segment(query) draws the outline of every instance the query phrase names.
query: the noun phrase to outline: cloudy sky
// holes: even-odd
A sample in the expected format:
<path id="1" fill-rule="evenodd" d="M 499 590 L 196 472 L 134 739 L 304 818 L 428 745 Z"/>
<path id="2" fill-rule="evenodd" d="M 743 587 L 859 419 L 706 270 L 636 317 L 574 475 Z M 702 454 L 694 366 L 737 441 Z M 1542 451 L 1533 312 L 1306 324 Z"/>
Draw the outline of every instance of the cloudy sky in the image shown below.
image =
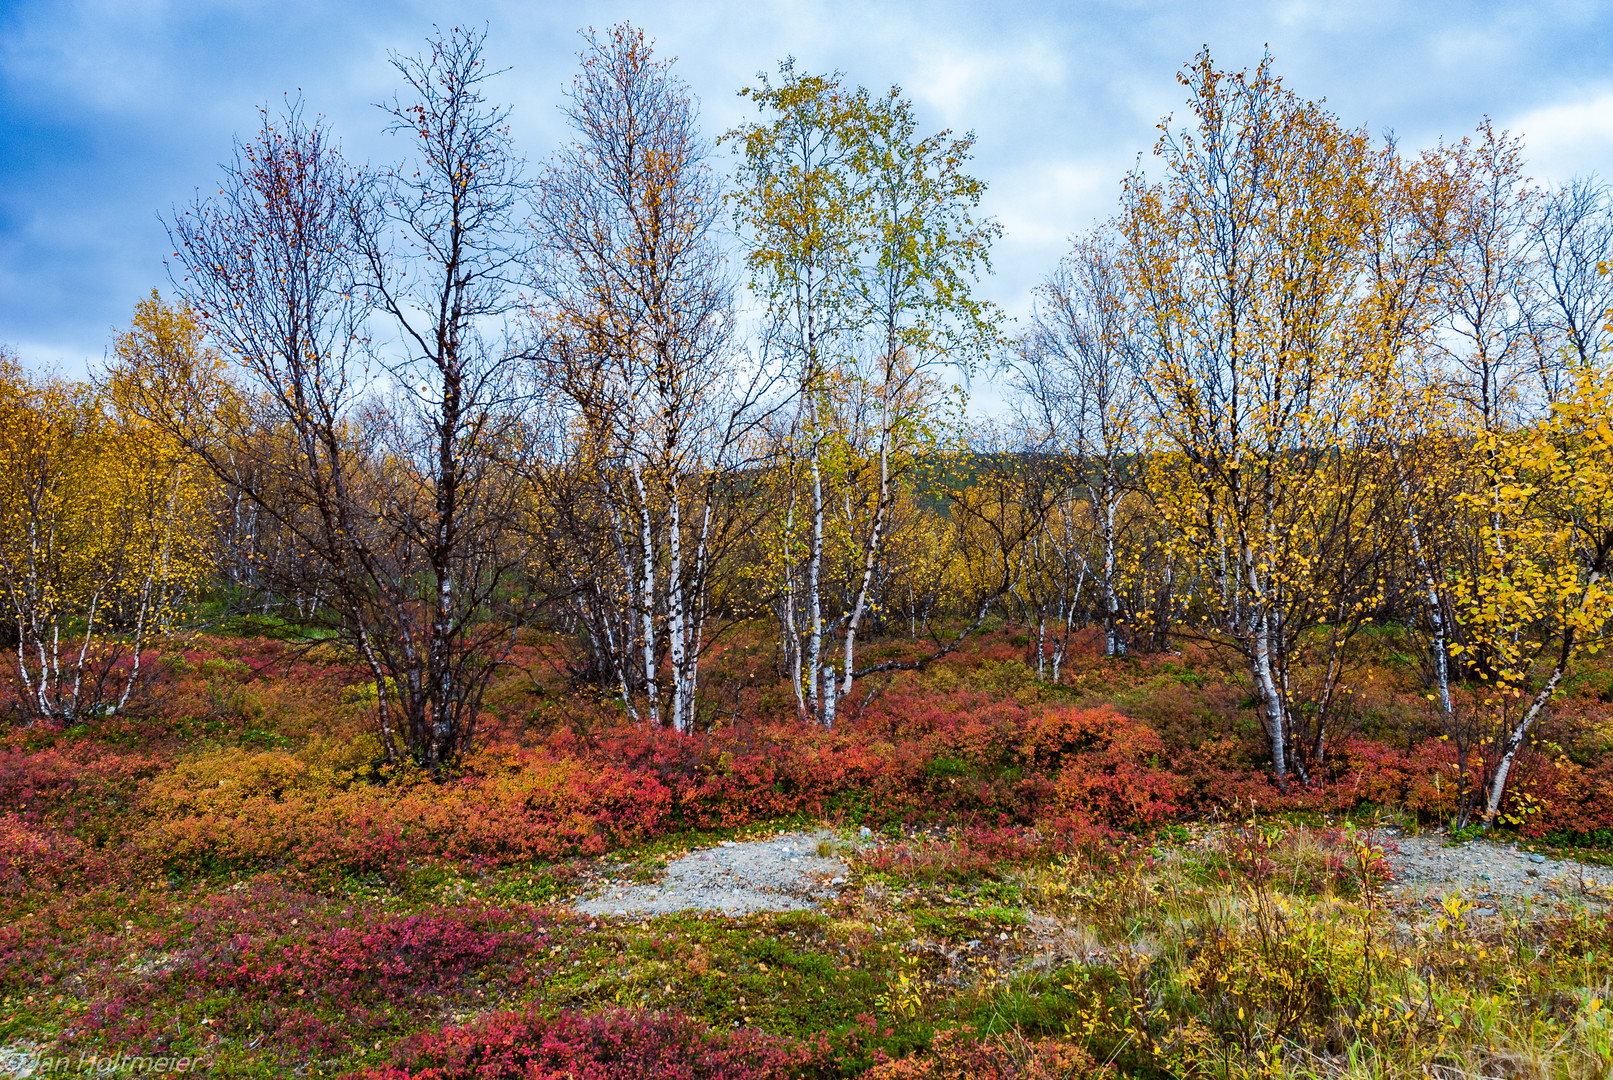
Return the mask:
<path id="1" fill-rule="evenodd" d="M 977 132 L 976 173 L 990 184 L 986 210 L 1006 227 L 985 292 L 1015 315 L 1026 312 L 1031 288 L 1062 253 L 1067 239 L 1112 211 L 1123 172 L 1152 146 L 1158 121 L 1183 105 L 1175 73 L 1204 44 L 1222 66 L 1250 66 L 1268 46 L 1286 83 L 1306 97 L 1325 98 L 1343 121 L 1396 132 L 1408 148 L 1469 132 L 1485 114 L 1526 139 L 1533 176 L 1551 182 L 1586 173 L 1613 174 L 1613 0 L 1250 2 L 781 2 L 774 0 L 384 3 L 283 0 L 0 0 L 0 336 L 31 365 L 78 375 L 101 359 L 112 332 L 151 287 L 167 285 L 160 213 L 211 182 L 235 135 L 251 132 L 258 106 L 299 90 L 312 108 L 330 117 L 351 157 L 381 163 L 396 153 L 373 106 L 396 87 L 388 51 L 416 52 L 434 24 L 486 24 L 519 141 L 530 159 L 541 160 L 561 134 L 556 104 L 575 67 L 579 28 L 627 20 L 647 30 L 699 96 L 707 133 L 716 134 L 745 115 L 735 91 L 788 54 L 805 70 L 841 69 L 851 81 L 876 88 L 898 83 L 914 99 L 927 126 Z"/>

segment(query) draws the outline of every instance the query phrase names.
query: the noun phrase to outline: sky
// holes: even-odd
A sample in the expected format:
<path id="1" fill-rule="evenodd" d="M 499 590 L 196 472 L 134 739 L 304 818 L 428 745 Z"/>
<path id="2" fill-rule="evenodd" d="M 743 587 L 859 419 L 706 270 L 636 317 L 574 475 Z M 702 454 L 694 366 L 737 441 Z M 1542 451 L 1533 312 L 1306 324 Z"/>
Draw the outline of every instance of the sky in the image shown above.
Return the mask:
<path id="1" fill-rule="evenodd" d="M 1346 123 L 1394 133 L 1408 149 L 1466 135 L 1486 116 L 1524 139 L 1532 176 L 1548 184 L 1591 173 L 1613 177 L 1613 0 L 1322 2 L 798 2 L 767 0 L 374 3 L 285 0 L 0 0 L 0 338 L 30 366 L 77 377 L 96 367 L 138 300 L 156 286 L 169 291 L 162 215 L 214 181 L 235 137 L 253 132 L 259 107 L 296 92 L 331 123 L 349 157 L 379 165 L 401 152 L 374 106 L 398 87 L 387 55 L 420 51 L 434 24 L 484 26 L 518 144 L 537 165 L 564 134 L 558 105 L 576 67 L 580 30 L 627 21 L 644 30 L 700 99 L 703 128 L 712 137 L 751 115 L 737 91 L 790 55 L 802 71 L 841 70 L 849 82 L 879 89 L 896 83 L 913 99 L 925 128 L 977 133 L 973 173 L 989 185 L 982 209 L 1005 227 L 981 293 L 1018 319 L 1029 313 L 1033 289 L 1078 235 L 1114 212 L 1123 173 L 1150 154 L 1161 118 L 1185 112 L 1176 74 L 1205 45 L 1222 68 L 1252 66 L 1268 48 L 1286 84 L 1306 98 L 1321 99 Z"/>

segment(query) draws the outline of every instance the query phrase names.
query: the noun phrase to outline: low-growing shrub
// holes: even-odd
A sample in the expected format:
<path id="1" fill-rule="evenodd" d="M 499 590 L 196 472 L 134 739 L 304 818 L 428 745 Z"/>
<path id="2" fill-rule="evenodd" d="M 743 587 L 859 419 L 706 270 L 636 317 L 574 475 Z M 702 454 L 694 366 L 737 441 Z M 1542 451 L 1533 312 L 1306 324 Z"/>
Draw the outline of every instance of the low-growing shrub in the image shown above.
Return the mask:
<path id="1" fill-rule="evenodd" d="M 87 846 L 76 837 L 57 828 L 29 821 L 16 814 L 0 814 L 0 895 L 14 895 L 36 891 L 48 893 L 68 888 L 79 888 L 104 884 L 112 875 L 115 866 L 105 855 Z"/>
<path id="2" fill-rule="evenodd" d="M 1390 881 L 1394 875 L 1386 855 L 1394 845 L 1374 842 L 1341 829 L 1284 828 L 1274 825 L 1231 828 L 1220 835 L 1220 848 L 1236 877 L 1262 885 L 1274 884 L 1300 894 L 1358 896 Z"/>
<path id="3" fill-rule="evenodd" d="M 613 844 L 634 842 L 666 829 L 671 793 L 655 777 L 621 767 L 524 752 L 511 755 L 496 773 L 439 784 L 420 778 L 401 779 L 389 785 L 342 783 L 339 776 L 319 772 L 286 753 L 232 751 L 179 769 L 149 791 L 145 804 L 151 822 L 137 839 L 143 850 L 173 870 L 195 871 L 288 862 L 304 868 L 354 872 L 388 869 L 408 860 L 428 857 L 485 865 L 552 859 L 575 854 L 600 854 Z"/>
<path id="4" fill-rule="evenodd" d="M 879 1064 L 864 1075 L 869 1080 L 1072 1080 L 1076 1078 L 1114 1075 L 1113 1067 L 1101 1065 L 1076 1044 L 1063 1040 L 1026 1040 L 1015 1035 L 980 1038 L 968 1027 L 939 1032 L 930 1052 Z"/>
<path id="5" fill-rule="evenodd" d="M 793 1080 L 830 1066 L 825 1046 L 771 1037 L 749 1028 L 719 1033 L 677 1013 L 618 1010 L 588 1016 L 565 1012 L 553 1017 L 531 1010 L 491 1014 L 470 1026 L 425 1033 L 409 1040 L 396 1066 L 367 1071 L 366 1080 Z"/>
<path id="6" fill-rule="evenodd" d="M 975 827 L 962 828 L 946 838 L 909 841 L 876 849 L 863 857 L 863 864 L 870 870 L 899 878 L 925 882 L 961 882 L 982 876 L 994 878 L 1015 867 L 1049 862 L 1058 857 L 1078 853 L 1095 860 L 1114 856 L 1117 834 L 1103 826 L 1079 819 L 1055 819 L 1036 828 L 1010 826 L 997 828 Z"/>
<path id="7" fill-rule="evenodd" d="M 361 987 L 385 987 L 388 992 L 434 986 L 459 979 L 487 963 L 502 951 L 519 945 L 532 935 L 487 928 L 486 924 L 501 919 L 504 913 L 496 910 L 462 913 L 457 917 L 412 915 L 367 926 L 343 926 L 317 931 L 297 940 L 262 941 L 246 944 L 226 965 L 211 960 L 197 977 L 236 991 L 280 992 L 289 989 L 316 987 L 323 993 L 347 994 Z"/>

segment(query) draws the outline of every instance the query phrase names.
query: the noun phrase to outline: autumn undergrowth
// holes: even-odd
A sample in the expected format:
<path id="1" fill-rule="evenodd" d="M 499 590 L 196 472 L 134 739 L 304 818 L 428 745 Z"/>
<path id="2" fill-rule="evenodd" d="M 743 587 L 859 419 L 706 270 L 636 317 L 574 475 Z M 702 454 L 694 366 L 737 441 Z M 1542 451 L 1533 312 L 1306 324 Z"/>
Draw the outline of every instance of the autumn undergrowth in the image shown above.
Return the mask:
<path id="1" fill-rule="evenodd" d="M 445 784 L 381 764 L 358 683 L 334 646 L 213 638 L 176 655 L 151 713 L 61 730 L 15 718 L 0 739 L 0 1042 L 19 1062 L 115 1056 L 204 1063 L 214 1076 L 880 1078 L 1132 1076 L 1605 1076 L 1613 1064 L 1613 931 L 1597 896 L 1475 910 L 1458 898 L 1415 900 L 1394 892 L 1390 857 L 1397 834 L 1441 825 L 1451 797 L 1442 742 L 1366 735 L 1417 706 L 1416 687 L 1386 664 L 1352 701 L 1356 726 L 1313 787 L 1282 792 L 1269 783 L 1237 692 L 1205 653 L 1106 662 L 1087 649 L 1059 687 L 1037 682 L 1008 634 L 992 635 L 935 669 L 890 680 L 833 734 L 801 726 L 766 677 L 764 648 L 740 641 L 717 659 L 707 731 L 689 738 L 637 729 L 545 665 L 546 643 L 530 643 L 525 669 L 493 687 L 481 747 Z M 595 920 L 568 905 L 592 881 L 649 882 L 691 849 L 807 826 L 841 831 L 826 851 L 850 861 L 840 899 L 811 912 Z M 1523 778 L 1538 818 L 1516 833 L 1594 845 L 1604 782 L 1596 754 L 1574 759 L 1605 730 L 1598 682 L 1589 680 Z"/>

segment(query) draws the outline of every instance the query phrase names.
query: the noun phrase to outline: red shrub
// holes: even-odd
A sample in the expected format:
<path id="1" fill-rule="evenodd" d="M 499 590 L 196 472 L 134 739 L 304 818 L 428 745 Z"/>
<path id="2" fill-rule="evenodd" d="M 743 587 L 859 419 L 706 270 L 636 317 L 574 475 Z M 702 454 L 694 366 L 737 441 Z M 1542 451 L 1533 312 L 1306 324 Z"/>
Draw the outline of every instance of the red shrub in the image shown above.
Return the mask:
<path id="1" fill-rule="evenodd" d="M 1062 708 L 1046 711 L 1031 728 L 1026 739 L 1027 756 L 1041 756 L 1061 763 L 1053 803 L 1061 812 L 1087 815 L 1104 824 L 1124 828 L 1151 827 L 1179 814 L 1184 787 L 1179 779 L 1161 766 L 1160 756 L 1164 748 L 1159 736 L 1145 725 L 1106 708 L 1083 710 Z"/>
<path id="2" fill-rule="evenodd" d="M 283 990 L 300 987 L 317 987 L 327 992 L 350 991 L 360 985 L 385 984 L 388 989 L 440 985 L 481 967 L 510 945 L 531 935 L 485 929 L 485 923 L 504 914 L 496 910 L 485 912 L 465 912 L 456 917 L 414 915 L 366 927 L 341 927 L 318 931 L 301 940 L 275 941 L 238 938 L 239 952 L 227 968 L 210 961 L 199 975 L 209 981 L 237 989 Z"/>
<path id="3" fill-rule="evenodd" d="M 1576 842 L 1589 838 L 1605 845 L 1613 840 L 1613 755 L 1602 755 L 1589 766 L 1581 766 L 1567 760 L 1544 761 L 1529 769 L 1512 784 L 1503 812 L 1521 821 L 1519 828 L 1524 835 L 1534 838 L 1560 833 L 1562 840 Z"/>
<path id="4" fill-rule="evenodd" d="M 0 893 L 15 894 L 32 891 L 54 892 L 70 885 L 78 887 L 104 883 L 113 869 L 108 859 L 70 834 L 48 826 L 29 822 L 14 814 L 0 814 Z"/>
<path id="5" fill-rule="evenodd" d="M 367 1080 L 780 1080 L 796 1077 L 825 1062 L 826 1048 L 772 1037 L 750 1029 L 718 1033 L 678 1014 L 621 1010 L 588 1016 L 565 1012 L 552 1019 L 535 1011 L 491 1014 L 470 1027 L 446 1029 L 411 1039 L 398 1067 L 369 1070 Z"/>
<path id="6" fill-rule="evenodd" d="M 104 813 L 111 806 L 126 802 L 139 782 L 155 773 L 164 762 L 153 754 L 121 752 L 93 742 L 75 742 L 28 750 L 12 749 L 0 750 L 0 807 L 20 809 L 49 810 L 75 802 Z"/>
<path id="7" fill-rule="evenodd" d="M 795 814 L 829 814 L 852 807 L 894 818 L 1028 824 L 1053 819 L 1122 828 L 1149 827 L 1179 812 L 1182 784 L 1157 762 L 1163 745 L 1147 726 L 1106 708 L 1027 705 L 977 692 L 938 691 L 921 685 L 889 694 L 880 707 L 830 733 L 798 722 L 737 726 L 704 736 L 686 736 L 624 723 L 602 725 L 585 737 L 563 728 L 541 747 L 488 749 L 468 761 L 469 775 L 447 784 L 399 780 L 376 786 L 285 751 L 230 750 L 179 764 L 145 786 L 139 805 L 147 820 L 136 838 L 140 850 L 169 868 L 189 871 L 287 863 L 306 869 L 371 871 L 426 858 L 487 865 L 595 854 L 679 827 L 729 826 Z"/>
<path id="8" fill-rule="evenodd" d="M 1284 809 L 1343 810 L 1364 801 L 1393 804 L 1424 815 L 1446 816 L 1455 805 L 1451 750 L 1436 740 L 1405 752 L 1357 737 L 1339 742 L 1324 778 L 1279 792 L 1251 740 L 1206 726 L 1187 743 L 1171 743 L 1145 718 L 1047 700 L 1054 693 L 1031 677 L 1006 642 L 996 637 L 919 675 L 899 676 L 863 710 L 848 710 L 833 733 L 797 720 L 788 705 L 766 714 L 756 690 L 737 691 L 756 706 L 708 734 L 688 736 L 632 723 L 579 697 L 563 701 L 587 717 L 540 733 L 513 723 L 466 762 L 463 777 L 443 784 L 398 778 L 381 785 L 368 778 L 369 749 L 341 730 L 298 751 L 229 749 L 178 762 L 80 741 L 34 750 L 20 737 L 0 753 L 0 803 L 47 814 L 51 824 L 114 849 L 181 873 L 281 865 L 319 874 L 379 871 L 433 858 L 478 867 L 589 855 L 681 828 L 727 827 L 797 815 L 977 826 L 1038 825 L 1060 845 L 1107 851 L 1112 830 L 1146 830 L 1190 810 L 1241 817 Z M 1613 772 L 1536 765 L 1520 769 L 1519 786 L 1542 806 L 1529 828 L 1587 832 L 1613 819 Z M 194 659 L 215 683 L 275 689 L 287 665 L 329 690 L 339 675 L 275 654 L 276 683 L 264 684 L 269 663 L 207 663 L 225 647 L 214 642 Z M 1221 716 L 1213 694 L 1170 663 L 1148 691 L 1197 724 Z M 986 854 L 926 854 L 960 871 Z M 199 693 L 204 671 L 183 675 L 185 692 Z M 1090 664 L 1123 679 L 1126 671 L 1093 658 Z"/>
<path id="9" fill-rule="evenodd" d="M 1340 773 L 1338 784 L 1352 794 L 1355 801 L 1402 808 L 1420 815 L 1448 819 L 1454 814 L 1459 801 L 1460 789 L 1455 748 L 1446 740 L 1429 740 L 1409 751 L 1359 738 L 1350 738 L 1339 745 L 1335 767 Z"/>

